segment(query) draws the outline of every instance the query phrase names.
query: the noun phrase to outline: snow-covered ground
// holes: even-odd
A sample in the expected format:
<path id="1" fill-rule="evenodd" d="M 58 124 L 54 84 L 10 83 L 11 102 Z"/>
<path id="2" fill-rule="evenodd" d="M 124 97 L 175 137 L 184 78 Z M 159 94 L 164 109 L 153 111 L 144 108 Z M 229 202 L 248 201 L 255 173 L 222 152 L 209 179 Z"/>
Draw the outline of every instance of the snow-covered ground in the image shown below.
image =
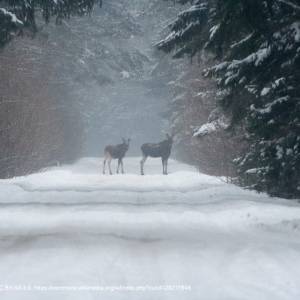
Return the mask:
<path id="1" fill-rule="evenodd" d="M 297 202 L 267 197 L 224 183 L 221 179 L 200 174 L 190 167 L 172 160 L 169 165 L 170 175 L 162 176 L 160 160 L 150 159 L 145 164 L 146 176 L 139 176 L 139 158 L 125 158 L 126 175 L 101 175 L 101 159 L 86 158 L 71 166 L 58 167 L 33 175 L 0 181 L 0 299 L 143 299 L 181 299 L 229 299 L 273 299 L 300 299 L 300 206 Z M 161 286 L 170 285 L 186 285 L 189 290 L 159 291 L 4 291 L 9 285 L 14 286 L 18 285 L 52 287 L 66 286 L 71 287 Z"/>

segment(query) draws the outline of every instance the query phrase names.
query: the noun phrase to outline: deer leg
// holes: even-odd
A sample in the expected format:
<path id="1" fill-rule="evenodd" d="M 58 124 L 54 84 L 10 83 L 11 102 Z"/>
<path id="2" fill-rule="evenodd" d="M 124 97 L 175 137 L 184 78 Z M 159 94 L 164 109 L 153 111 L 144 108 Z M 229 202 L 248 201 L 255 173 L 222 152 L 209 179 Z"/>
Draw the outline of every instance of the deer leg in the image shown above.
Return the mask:
<path id="1" fill-rule="evenodd" d="M 168 175 L 167 166 L 168 168 L 168 159 L 166 159 L 165 162 L 165 175 Z"/>
<path id="2" fill-rule="evenodd" d="M 107 159 L 105 158 L 103 162 L 103 174 L 105 174 L 105 170 L 106 162 Z"/>
<path id="3" fill-rule="evenodd" d="M 111 164 L 112 158 L 109 158 L 108 161 L 109 174 L 112 175 L 111 166 Z"/>
<path id="4" fill-rule="evenodd" d="M 123 159 L 121 159 L 121 168 L 122 174 L 124 174 L 124 170 Z"/>
<path id="5" fill-rule="evenodd" d="M 118 159 L 118 164 L 116 173 L 117 173 L 118 175 L 120 166 L 121 162 L 121 159 Z"/>
<path id="6" fill-rule="evenodd" d="M 144 175 L 144 164 L 147 158 L 148 157 L 144 155 L 141 161 L 140 162 L 140 167 L 141 175 Z"/>
<path id="7" fill-rule="evenodd" d="M 162 164 L 163 174 L 165 174 L 165 161 L 163 157 L 162 159 Z"/>

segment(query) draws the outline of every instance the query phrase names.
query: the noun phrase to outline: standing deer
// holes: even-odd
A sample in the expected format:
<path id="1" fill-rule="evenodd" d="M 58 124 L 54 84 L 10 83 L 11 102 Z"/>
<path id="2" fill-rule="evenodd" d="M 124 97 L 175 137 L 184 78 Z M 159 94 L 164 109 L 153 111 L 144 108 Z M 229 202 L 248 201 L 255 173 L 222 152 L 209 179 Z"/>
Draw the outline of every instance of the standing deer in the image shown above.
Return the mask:
<path id="1" fill-rule="evenodd" d="M 153 157 L 161 157 L 162 161 L 163 173 L 165 175 L 169 174 L 167 172 L 168 159 L 171 153 L 171 150 L 173 142 L 173 134 L 171 137 L 168 133 L 166 136 L 167 138 L 164 140 L 158 143 L 146 143 L 141 146 L 143 157 L 140 163 L 141 173 L 141 175 L 144 175 L 144 164 L 148 156 Z"/>
<path id="2" fill-rule="evenodd" d="M 124 175 L 123 159 L 125 155 L 129 148 L 130 138 L 126 141 L 123 137 L 122 139 L 123 143 L 122 144 L 114 145 L 109 145 L 105 147 L 104 152 L 103 172 L 103 174 L 105 174 L 105 170 L 106 162 L 107 160 L 110 175 L 112 175 L 111 166 L 111 160 L 114 159 L 118 159 L 118 165 L 116 173 L 119 173 L 119 169 L 121 165 L 121 171 Z"/>

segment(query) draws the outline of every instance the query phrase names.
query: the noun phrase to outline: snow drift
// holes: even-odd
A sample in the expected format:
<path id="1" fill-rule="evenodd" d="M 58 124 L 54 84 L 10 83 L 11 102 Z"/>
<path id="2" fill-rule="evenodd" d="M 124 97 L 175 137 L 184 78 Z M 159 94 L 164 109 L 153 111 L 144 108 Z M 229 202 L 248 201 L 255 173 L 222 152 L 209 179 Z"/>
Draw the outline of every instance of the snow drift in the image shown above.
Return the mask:
<path id="1" fill-rule="evenodd" d="M 2 299 L 108 299 L 281 299 L 298 299 L 300 295 L 300 207 L 297 202 L 260 195 L 225 183 L 219 178 L 197 173 L 193 168 L 172 160 L 170 162 L 170 176 L 161 175 L 161 161 L 148 159 L 145 166 L 148 175 L 139 176 L 139 158 L 128 158 L 124 160 L 126 175 L 101 175 L 101 158 L 85 158 L 70 166 L 56 167 L 36 174 L 0 181 L 0 293 Z M 67 291 L 9 291 L 1 290 L 6 285 L 81 286 L 142 286 L 187 285 L 192 289 L 183 291 Z"/>

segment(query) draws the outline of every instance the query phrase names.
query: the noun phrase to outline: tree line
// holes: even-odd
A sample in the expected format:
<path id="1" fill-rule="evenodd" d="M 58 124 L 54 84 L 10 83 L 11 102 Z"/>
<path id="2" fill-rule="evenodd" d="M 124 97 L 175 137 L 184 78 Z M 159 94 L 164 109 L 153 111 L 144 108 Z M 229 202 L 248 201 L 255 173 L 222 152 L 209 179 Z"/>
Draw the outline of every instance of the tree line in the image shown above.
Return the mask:
<path id="1" fill-rule="evenodd" d="M 222 136 L 227 150 L 233 149 L 233 167 L 236 174 L 236 182 L 243 186 L 261 191 L 265 191 L 272 195 L 291 198 L 300 196 L 300 58 L 300 6 L 298 0 L 196 0 L 192 1 L 180 0 L 175 2 L 185 5 L 185 8 L 169 26 L 169 34 L 157 44 L 158 49 L 172 54 L 173 59 L 189 56 L 192 61 L 198 61 L 203 77 L 212 78 L 216 84 L 214 100 L 215 106 L 207 120 L 194 129 L 193 135 L 199 137 L 199 144 L 208 135 L 213 136 L 212 148 L 218 134 Z M 208 95 L 204 91 L 202 101 Z M 235 140 L 236 147 L 230 145 Z M 174 108 L 175 112 L 181 109 Z"/>
<path id="2" fill-rule="evenodd" d="M 160 50 L 171 54 L 178 63 L 176 79 L 169 84 L 174 97 L 165 115 L 170 121 L 177 135 L 179 153 L 184 159 L 198 164 L 202 171 L 217 175 L 225 175 L 233 181 L 245 187 L 267 192 L 271 195 L 293 198 L 300 196 L 300 26 L 300 7 L 297 0 L 171 0 L 177 5 L 183 5 L 183 10 L 169 26 L 169 33 L 155 46 Z M 64 162 L 66 152 L 74 153 L 68 157 L 76 157 L 80 151 L 84 129 L 76 119 L 76 113 L 59 98 L 59 83 L 56 87 L 58 97 L 47 96 L 47 79 L 51 74 L 43 72 L 43 60 L 48 56 L 29 57 L 36 65 L 20 60 L 17 64 L 18 42 L 12 47 L 11 56 L 1 56 L 1 158 L 1 177 L 8 177 L 33 171 L 56 159 Z M 57 23 L 73 15 L 88 15 L 96 4 L 103 5 L 101 0 L 68 1 L 6 0 L 0 2 L 0 47 L 6 45 L 17 35 L 36 35 L 38 18 L 47 23 L 52 19 Z M 187 56 L 192 64 L 182 63 Z M 28 74 L 33 65 L 35 70 Z M 27 45 L 29 53 L 32 48 Z"/>
<path id="3" fill-rule="evenodd" d="M 62 55 L 59 48 L 55 46 L 53 41 L 49 40 L 45 34 L 37 34 L 43 23 L 61 23 L 63 19 L 73 16 L 81 16 L 89 14 L 96 4 L 102 5 L 102 1 L 94 0 L 56 1 L 48 0 L 44 1 L 28 0 L 0 1 L 0 69 L 0 135 L 1 139 L 0 152 L 0 178 L 8 178 L 14 176 L 27 174 L 48 166 L 71 161 L 79 157 L 84 143 L 84 128 L 78 104 L 69 100 L 73 97 L 66 97 L 66 86 L 71 84 L 69 78 L 74 72 L 74 65 L 66 63 L 63 59 L 70 61 L 68 54 Z M 56 65 L 58 64 L 64 67 L 64 63 L 70 67 L 64 74 L 58 74 Z M 22 35 L 23 38 L 14 38 Z"/>

